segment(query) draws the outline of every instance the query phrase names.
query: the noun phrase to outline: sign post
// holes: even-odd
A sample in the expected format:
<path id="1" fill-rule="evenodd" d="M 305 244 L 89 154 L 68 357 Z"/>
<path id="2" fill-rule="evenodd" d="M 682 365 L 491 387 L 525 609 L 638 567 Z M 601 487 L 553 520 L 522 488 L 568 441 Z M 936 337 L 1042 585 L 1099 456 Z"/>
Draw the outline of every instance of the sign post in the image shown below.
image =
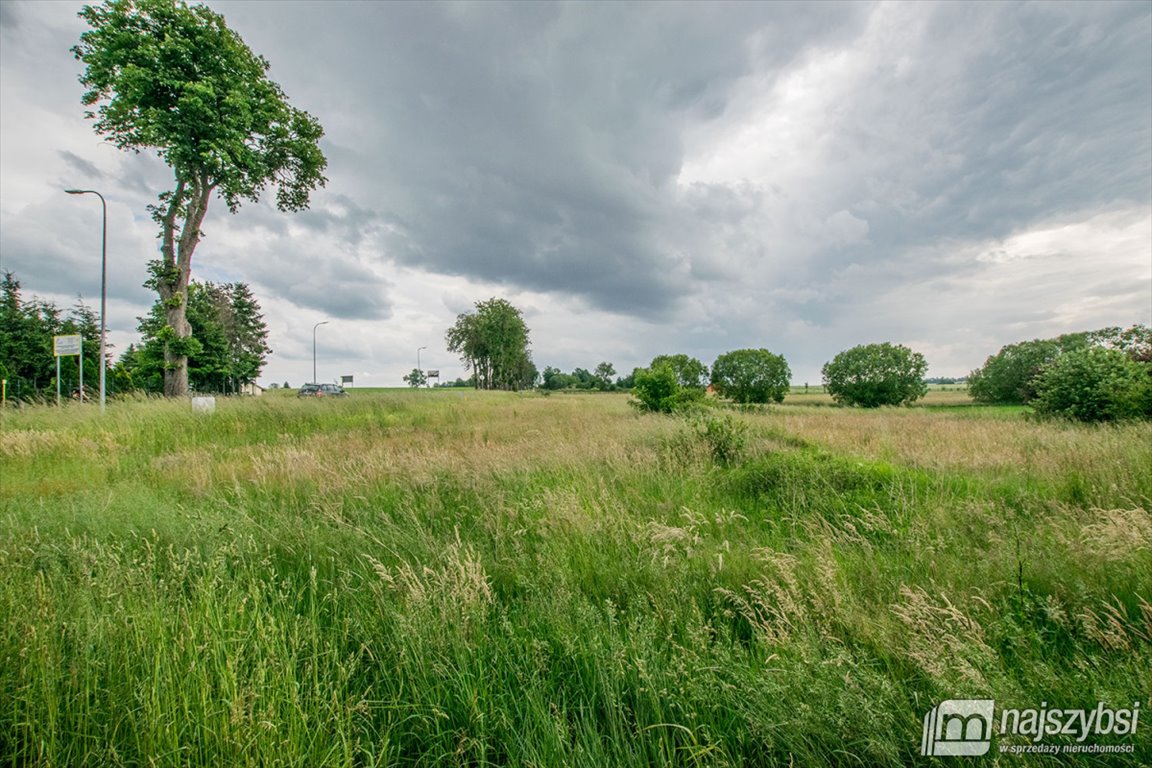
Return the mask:
<path id="1" fill-rule="evenodd" d="M 57 374 L 56 378 L 57 392 L 57 407 L 61 404 L 61 371 L 60 357 L 65 356 L 79 355 L 79 368 L 80 398 L 83 403 L 83 376 L 82 335 L 60 335 L 54 337 L 54 355 L 56 359 Z"/>

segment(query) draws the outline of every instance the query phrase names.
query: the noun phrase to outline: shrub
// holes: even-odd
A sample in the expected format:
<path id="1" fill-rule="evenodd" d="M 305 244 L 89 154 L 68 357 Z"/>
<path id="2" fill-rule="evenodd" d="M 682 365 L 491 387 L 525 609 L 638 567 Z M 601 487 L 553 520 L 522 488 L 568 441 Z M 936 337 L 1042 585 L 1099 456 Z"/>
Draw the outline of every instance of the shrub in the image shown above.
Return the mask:
<path id="1" fill-rule="evenodd" d="M 790 386 L 791 371 L 784 358 L 765 349 L 744 349 L 729 352 L 719 356 L 712 366 L 711 382 L 719 395 L 739 403 L 755 403 L 782 402 Z"/>
<path id="2" fill-rule="evenodd" d="M 727 467 L 739 458 L 745 447 L 747 440 L 747 424 L 734 418 L 730 413 L 717 416 L 707 416 L 696 420 L 693 425 L 698 438 L 707 446 L 712 457 L 717 464 Z"/>
<path id="3" fill-rule="evenodd" d="M 884 343 L 858 346 L 840 353 L 822 368 L 825 389 L 839 403 L 869 407 L 908 404 L 922 397 L 928 391 L 923 379 L 928 366 L 923 356 L 901 345 Z"/>
<path id="4" fill-rule="evenodd" d="M 638 399 L 630 401 L 633 406 L 645 411 L 669 413 L 686 408 L 702 400 L 704 392 L 702 388 L 682 387 L 672 366 L 666 363 L 660 363 L 646 369 L 636 369 L 633 375 L 634 380 L 632 394 Z"/>
<path id="5" fill-rule="evenodd" d="M 1152 366 L 1134 360 L 1118 349 L 1094 347 L 1064 354 L 1043 368 L 1036 381 L 1036 398 L 1031 402 L 1037 414 L 1069 418 L 1086 422 L 1111 421 L 1152 417 Z"/>

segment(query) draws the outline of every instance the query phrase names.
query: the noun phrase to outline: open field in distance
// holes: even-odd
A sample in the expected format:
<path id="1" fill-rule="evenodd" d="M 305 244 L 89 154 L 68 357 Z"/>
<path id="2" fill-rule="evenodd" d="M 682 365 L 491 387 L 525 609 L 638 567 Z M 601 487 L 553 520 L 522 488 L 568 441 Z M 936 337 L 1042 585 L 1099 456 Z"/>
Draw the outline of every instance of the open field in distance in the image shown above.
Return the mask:
<path id="1" fill-rule="evenodd" d="M 94 407 L 8 409 L 0 423 L 0 749 L 17 766 L 373 766 L 398 765 L 471 766 L 896 766 L 946 763 L 920 756 L 922 718 L 945 699 L 991 699 L 1005 707 L 1152 707 L 1152 425 L 1086 426 L 1031 421 L 1021 410 L 973 406 L 961 391 L 934 391 L 921 407 L 869 411 L 831 407 L 823 394 L 794 394 L 781 406 L 681 418 L 637 414 L 622 395 L 352 390 L 345 399 L 299 400 L 286 391 L 251 399 L 219 399 L 213 416 L 192 415 L 186 402 L 112 402 L 103 418 Z M 1100 735 L 1099 744 L 1132 744 L 1133 754 L 1068 758 L 992 754 L 963 760 L 971 765 L 1140 765 L 1152 761 L 1152 714 L 1133 736 Z"/>

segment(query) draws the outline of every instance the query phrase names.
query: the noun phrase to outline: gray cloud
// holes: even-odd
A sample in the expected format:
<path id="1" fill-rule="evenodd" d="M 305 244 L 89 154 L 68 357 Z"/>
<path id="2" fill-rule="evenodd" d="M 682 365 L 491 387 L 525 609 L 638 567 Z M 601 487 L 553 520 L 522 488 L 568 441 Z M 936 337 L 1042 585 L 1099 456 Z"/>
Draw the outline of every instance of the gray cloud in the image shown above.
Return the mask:
<path id="1" fill-rule="evenodd" d="M 1099 4 L 519 3 L 211 2 L 271 68 L 293 103 L 314 113 L 325 127 L 330 182 L 305 213 L 287 216 L 262 203 L 230 215 L 214 201 L 195 268 L 200 279 L 246 280 L 287 314 L 303 311 L 347 320 L 444 322 L 490 292 L 532 292 L 542 312 L 610 313 L 594 341 L 563 337 L 574 350 L 601 345 L 646 359 L 682 343 L 704 359 L 736 346 L 772 346 L 811 372 L 850 340 L 935 339 L 942 354 L 983 359 L 991 350 L 964 347 L 1007 342 L 995 324 L 1034 336 L 1072 324 L 1147 321 L 1152 246 L 1133 236 L 1152 207 L 1152 10 L 1143 2 Z M 59 217 L 58 187 L 99 182 L 125 218 L 137 285 L 156 242 L 145 208 L 169 182 L 170 173 L 154 156 L 121 154 L 95 137 L 81 116 L 77 65 L 66 52 L 79 32 L 74 4 L 2 4 L 4 86 L 1 257 L 40 284 L 64 291 L 84 244 L 61 229 L 91 222 Z M 424 305 L 398 313 L 419 274 L 439 282 Z M 1057 233 L 1039 245 L 1019 237 L 1040 229 Z M 1068 226 L 1077 232 L 1067 248 L 1052 244 Z M 1023 251 L 1042 245 L 1049 257 L 1023 261 Z M 627 322 L 628 342 L 605 336 Z M 125 301 L 141 292 L 126 283 L 116 289 Z M 1015 262 L 984 258 L 999 247 Z"/>
<path id="2" fill-rule="evenodd" d="M 66 162 L 68 166 L 79 174 L 81 178 L 88 179 L 99 179 L 103 178 L 104 174 L 94 163 L 67 150 L 61 150 L 59 153 L 62 159 Z"/>

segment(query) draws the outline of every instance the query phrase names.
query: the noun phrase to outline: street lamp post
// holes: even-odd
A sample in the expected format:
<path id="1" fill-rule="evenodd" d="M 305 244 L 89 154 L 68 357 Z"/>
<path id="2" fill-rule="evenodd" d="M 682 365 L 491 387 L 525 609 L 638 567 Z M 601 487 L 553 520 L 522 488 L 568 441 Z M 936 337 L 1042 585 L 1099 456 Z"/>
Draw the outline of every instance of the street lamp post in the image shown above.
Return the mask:
<path id="1" fill-rule="evenodd" d="M 420 351 L 427 348 L 427 346 L 422 346 L 417 349 L 417 370 L 422 379 L 422 369 L 420 359 Z"/>
<path id="2" fill-rule="evenodd" d="M 316 369 L 316 334 L 317 328 L 321 325 L 328 324 L 329 321 L 322 321 L 315 324 L 313 330 L 313 384 L 318 383 Z"/>
<path id="3" fill-rule="evenodd" d="M 99 384 L 100 394 L 100 407 L 102 414 L 106 407 L 106 254 L 107 232 L 107 210 L 105 198 L 98 192 L 94 190 L 69 189 L 65 192 L 72 195 L 94 194 L 101 199 L 103 215 L 102 238 L 101 281 L 100 332 L 99 354 L 100 360 Z"/>

